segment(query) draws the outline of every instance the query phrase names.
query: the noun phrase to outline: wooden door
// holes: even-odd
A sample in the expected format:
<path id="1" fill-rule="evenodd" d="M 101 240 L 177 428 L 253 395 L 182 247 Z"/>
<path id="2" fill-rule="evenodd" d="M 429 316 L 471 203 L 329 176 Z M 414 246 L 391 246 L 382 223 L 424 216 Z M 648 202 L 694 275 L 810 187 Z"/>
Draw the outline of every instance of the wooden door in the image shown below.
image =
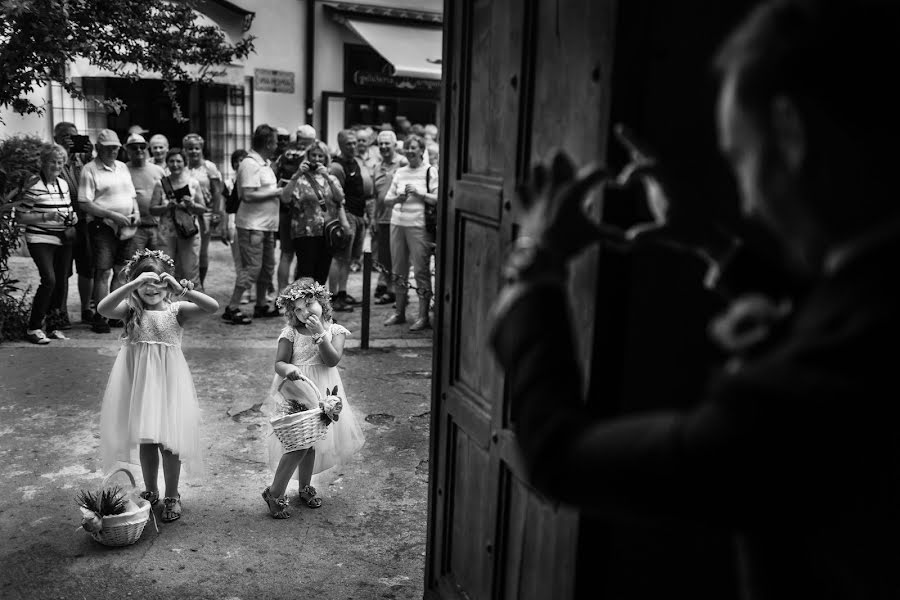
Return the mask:
<path id="1" fill-rule="evenodd" d="M 574 598 L 579 515 L 534 492 L 527 483 L 519 460 L 504 391 L 503 375 L 487 348 L 488 310 L 500 289 L 502 261 L 515 232 L 514 186 L 526 177 L 530 165 L 548 154 L 551 145 L 561 145 L 581 162 L 602 157 L 606 139 L 614 7 L 614 0 L 446 0 L 444 16 L 444 110 L 441 127 L 443 140 L 437 266 L 435 357 L 433 385 L 426 596 L 432 598 Z M 589 365 L 592 346 L 597 254 L 588 254 L 575 265 L 573 279 L 579 282 L 573 302 L 582 360 Z"/>

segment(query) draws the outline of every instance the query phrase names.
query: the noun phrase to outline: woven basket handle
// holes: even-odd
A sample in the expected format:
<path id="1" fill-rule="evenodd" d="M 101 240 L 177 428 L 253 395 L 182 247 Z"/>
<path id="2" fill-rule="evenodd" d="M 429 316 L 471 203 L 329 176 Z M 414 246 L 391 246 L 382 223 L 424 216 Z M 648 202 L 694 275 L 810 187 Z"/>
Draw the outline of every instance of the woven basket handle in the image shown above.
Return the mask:
<path id="1" fill-rule="evenodd" d="M 119 468 L 114 471 L 105 477 L 102 484 L 102 487 L 106 487 L 110 479 L 119 472 L 123 472 L 127 474 L 132 486 L 132 488 L 136 488 L 136 482 L 133 475 L 128 469 L 123 468 Z"/>
<path id="2" fill-rule="evenodd" d="M 323 397 L 322 394 L 316 385 L 307 377 L 301 374 L 300 379 L 310 386 L 315 391 L 317 398 L 319 402 L 323 401 Z M 280 392 L 282 387 L 290 380 L 284 377 L 276 390 Z"/>

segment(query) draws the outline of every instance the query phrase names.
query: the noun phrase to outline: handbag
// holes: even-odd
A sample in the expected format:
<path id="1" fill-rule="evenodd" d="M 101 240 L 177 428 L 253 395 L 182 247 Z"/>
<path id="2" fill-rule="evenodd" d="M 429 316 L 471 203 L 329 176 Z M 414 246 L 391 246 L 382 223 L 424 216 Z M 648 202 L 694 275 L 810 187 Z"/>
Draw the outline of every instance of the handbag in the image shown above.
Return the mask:
<path id="1" fill-rule="evenodd" d="M 175 204 L 176 200 L 175 194 L 168 177 L 164 177 L 161 181 L 163 188 L 170 203 L 172 220 L 176 231 L 179 237 L 187 239 L 191 238 L 199 233 L 199 228 L 196 220 L 193 215 L 187 210 Z"/>
<path id="2" fill-rule="evenodd" d="M 327 212 L 326 203 L 318 184 L 310 173 L 306 173 L 306 177 L 317 196 L 322 211 L 326 213 L 326 217 L 323 229 L 323 235 L 328 249 L 333 254 L 345 249 L 350 244 L 350 226 L 343 206 L 338 207 L 338 217 L 327 219 Z"/>

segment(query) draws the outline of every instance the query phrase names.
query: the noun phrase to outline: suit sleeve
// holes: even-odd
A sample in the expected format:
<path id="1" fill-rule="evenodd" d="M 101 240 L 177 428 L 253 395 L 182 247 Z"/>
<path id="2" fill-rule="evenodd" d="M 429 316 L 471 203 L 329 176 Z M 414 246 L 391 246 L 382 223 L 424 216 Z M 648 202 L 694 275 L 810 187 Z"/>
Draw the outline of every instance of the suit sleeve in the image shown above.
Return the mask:
<path id="1" fill-rule="evenodd" d="M 755 511 L 765 508 L 757 502 L 763 490 L 746 493 L 756 475 L 764 481 L 768 473 L 754 466 L 753 439 L 766 436 L 754 427 L 758 420 L 754 411 L 742 411 L 742 402 L 720 402 L 710 399 L 691 413 L 659 412 L 598 420 L 586 410 L 563 286 L 557 283 L 541 283 L 516 290 L 495 320 L 490 339 L 495 354 L 505 371 L 511 395 L 513 425 L 531 483 L 550 497 L 608 516 L 690 520 L 719 523 L 752 518 Z M 546 332 L 532 326 L 548 313 L 566 315 L 563 325 L 554 334 L 549 344 Z"/>

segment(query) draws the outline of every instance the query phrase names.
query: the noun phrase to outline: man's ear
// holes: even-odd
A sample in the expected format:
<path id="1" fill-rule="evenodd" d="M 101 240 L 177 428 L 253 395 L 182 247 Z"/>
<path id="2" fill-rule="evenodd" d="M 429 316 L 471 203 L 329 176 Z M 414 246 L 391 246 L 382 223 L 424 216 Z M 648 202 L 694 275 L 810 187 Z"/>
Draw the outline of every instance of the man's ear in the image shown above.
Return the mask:
<path id="1" fill-rule="evenodd" d="M 790 171 L 798 171 L 805 160 L 807 145 L 804 122 L 794 101 L 787 96 L 779 95 L 774 98 L 772 104 L 771 119 L 775 145 L 784 163 Z"/>

